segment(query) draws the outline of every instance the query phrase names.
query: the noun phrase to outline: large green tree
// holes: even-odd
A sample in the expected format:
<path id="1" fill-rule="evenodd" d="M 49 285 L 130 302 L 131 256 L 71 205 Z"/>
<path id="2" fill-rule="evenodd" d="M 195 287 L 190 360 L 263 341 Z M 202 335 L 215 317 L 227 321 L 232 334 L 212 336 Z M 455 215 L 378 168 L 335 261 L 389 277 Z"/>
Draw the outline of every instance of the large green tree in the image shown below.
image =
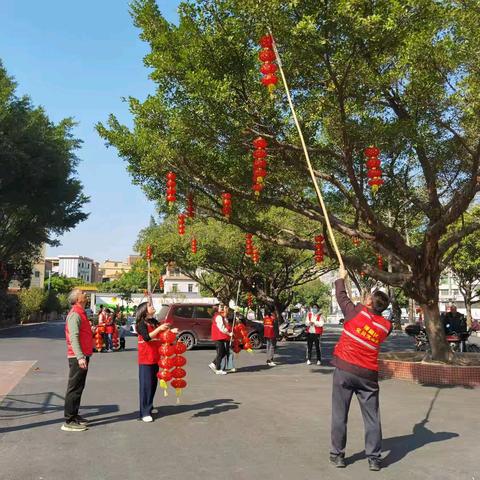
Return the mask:
<path id="1" fill-rule="evenodd" d="M 17 97 L 15 93 L 16 83 L 8 76 L 0 61 L 0 289 L 5 289 L 14 273 L 20 279 L 30 277 L 32 264 L 39 253 L 41 245 L 45 243 L 51 245 L 58 244 L 54 237 L 71 229 L 88 216 L 82 210 L 88 198 L 82 193 L 82 185 L 76 177 L 76 167 L 78 160 L 74 153 L 81 143 L 72 135 L 74 123 L 71 119 L 65 119 L 56 124 L 51 121 L 41 107 L 34 107 L 27 96 Z"/>
<path id="2" fill-rule="evenodd" d="M 152 245 L 154 254 L 154 263 L 160 265 L 170 262 L 175 262 L 176 266 L 206 289 L 211 294 L 219 298 L 226 303 L 235 298 L 239 284 L 242 292 L 250 292 L 260 304 L 269 306 L 275 309 L 279 317 L 292 300 L 295 288 L 317 278 L 331 268 L 328 263 L 319 267 L 314 264 L 312 253 L 279 246 L 255 239 L 254 243 L 259 250 L 259 262 L 255 265 L 251 259 L 245 255 L 245 236 L 239 228 L 231 225 L 225 225 L 214 219 L 191 221 L 187 222 L 186 236 L 180 236 L 177 231 L 176 219 L 169 218 L 162 225 L 150 227 L 141 232 L 136 249 L 145 252 L 146 244 Z M 196 237 L 198 246 L 196 254 L 191 251 L 191 237 Z"/>
<path id="3" fill-rule="evenodd" d="M 283 91 L 280 87 L 273 102 L 259 81 L 258 40 L 271 26 L 277 41 L 317 177 L 321 181 L 333 228 L 339 237 L 358 237 L 391 261 L 391 272 L 346 251 L 346 265 L 386 284 L 402 288 L 423 307 L 434 360 L 447 361 L 451 356 L 440 320 L 438 302 L 440 273 L 449 260 L 448 251 L 461 237 L 479 228 L 478 221 L 457 229 L 449 229 L 465 211 L 479 189 L 480 139 L 479 6 L 477 1 L 392 0 L 375 2 L 368 0 L 297 1 L 205 0 L 181 2 L 178 26 L 164 20 L 154 0 L 136 0 L 132 5 L 134 21 L 151 50 L 144 60 L 157 89 L 144 101 L 129 99 L 135 125 L 131 130 L 111 116 L 107 125 L 98 125 L 99 132 L 128 162 L 129 171 L 151 197 L 162 202 L 165 197 L 165 174 L 172 169 L 178 174 L 178 203 L 184 203 L 188 190 L 194 193 L 203 214 L 220 218 L 220 192 L 229 191 L 233 196 L 233 214 L 230 221 L 266 240 L 299 249 L 313 249 L 312 229 L 284 227 L 282 209 L 323 228 L 325 219 L 314 197 L 295 127 L 291 121 Z M 257 201 L 251 189 L 251 144 L 257 134 L 269 141 L 269 163 L 266 187 Z M 375 196 L 367 185 L 364 148 L 372 143 L 381 148 L 385 184 Z M 274 206 L 278 214 L 259 221 L 260 214 Z"/>

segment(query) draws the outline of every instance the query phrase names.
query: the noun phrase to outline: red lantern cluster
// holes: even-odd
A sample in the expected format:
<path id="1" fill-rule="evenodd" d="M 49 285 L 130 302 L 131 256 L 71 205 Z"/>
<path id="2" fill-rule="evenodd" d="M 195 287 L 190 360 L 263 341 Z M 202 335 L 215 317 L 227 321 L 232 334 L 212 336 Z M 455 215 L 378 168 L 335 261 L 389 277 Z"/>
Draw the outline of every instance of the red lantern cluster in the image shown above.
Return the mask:
<path id="1" fill-rule="evenodd" d="M 246 236 L 246 243 L 245 254 L 250 257 L 253 253 L 253 235 L 249 233 L 247 233 Z"/>
<path id="2" fill-rule="evenodd" d="M 194 236 L 191 240 L 191 252 L 192 254 L 196 254 L 197 252 L 197 241 L 195 237 Z"/>
<path id="3" fill-rule="evenodd" d="M 146 249 L 146 257 L 147 261 L 150 261 L 152 258 L 152 248 L 149 244 Z"/>
<path id="4" fill-rule="evenodd" d="M 164 280 L 162 276 L 160 276 L 159 281 L 159 288 L 162 292 L 164 289 Z"/>
<path id="5" fill-rule="evenodd" d="M 222 212 L 225 217 L 228 218 L 231 216 L 232 209 L 231 198 L 231 194 L 227 192 L 223 193 L 222 194 Z"/>
<path id="6" fill-rule="evenodd" d="M 166 197 L 167 203 L 168 203 L 170 208 L 172 207 L 176 200 L 176 174 L 173 172 L 168 172 L 167 175 L 167 193 Z"/>
<path id="7" fill-rule="evenodd" d="M 233 330 L 233 343 L 232 347 L 235 353 L 239 353 L 242 349 L 241 346 L 243 346 L 243 349 L 249 352 L 252 352 L 252 345 L 248 336 L 248 332 L 246 327 L 243 323 L 239 322 L 235 326 Z"/>
<path id="8" fill-rule="evenodd" d="M 271 96 L 272 96 L 279 78 L 276 76 L 277 66 L 274 62 L 277 59 L 273 47 L 273 37 L 270 35 L 266 35 L 261 38 L 259 43 L 262 48 L 259 54 L 259 59 L 262 63 L 260 70 L 262 74 L 261 82 L 268 90 Z"/>
<path id="9" fill-rule="evenodd" d="M 247 305 L 248 307 L 252 307 L 253 305 L 253 297 L 251 293 L 249 292 L 248 291 L 247 298 Z"/>
<path id="10" fill-rule="evenodd" d="M 193 195 L 192 193 L 189 193 L 187 199 L 187 205 L 186 212 L 187 217 L 193 219 L 195 216 L 195 207 Z"/>
<path id="11" fill-rule="evenodd" d="M 324 258 L 324 238 L 322 235 L 318 235 L 316 236 L 315 237 L 315 260 L 316 264 L 319 264 L 323 262 Z"/>
<path id="12" fill-rule="evenodd" d="M 366 164 L 367 168 L 368 184 L 372 189 L 373 193 L 376 193 L 379 187 L 384 184 L 384 180 L 382 178 L 381 162 L 379 158 L 380 151 L 376 146 L 371 146 L 363 150 L 367 158 Z"/>
<path id="13" fill-rule="evenodd" d="M 176 335 L 168 330 L 163 332 L 159 335 L 159 339 L 162 344 L 159 349 L 160 358 L 159 363 L 160 370 L 157 374 L 160 383 L 160 387 L 164 390 L 164 396 L 167 396 L 168 382 L 171 382 L 171 386 L 175 389 L 178 403 L 182 390 L 188 385 L 184 379 L 186 372 L 182 367 L 186 365 L 187 361 L 182 355 L 187 349 L 185 344 L 176 340 Z"/>
<path id="14" fill-rule="evenodd" d="M 184 235 L 185 233 L 185 226 L 186 218 L 185 214 L 179 214 L 178 217 L 178 231 L 179 235 Z"/>
<path id="15" fill-rule="evenodd" d="M 96 329 L 95 335 L 94 338 L 95 344 L 95 348 L 97 352 L 101 352 L 103 348 L 104 345 L 103 340 L 103 335 L 101 334 L 105 333 L 105 329 L 104 325 L 98 325 Z"/>
<path id="16" fill-rule="evenodd" d="M 265 178 L 267 174 L 267 151 L 266 149 L 268 145 L 267 141 L 262 137 L 257 137 L 253 142 L 254 150 L 253 155 L 254 159 L 253 166 L 253 187 L 254 192 L 257 197 L 259 196 L 264 187 Z"/>
<path id="17" fill-rule="evenodd" d="M 251 257 L 254 264 L 256 265 L 259 263 L 260 257 L 260 253 L 258 247 L 254 246 L 253 245 L 252 256 L 253 257 Z"/>
<path id="18" fill-rule="evenodd" d="M 115 324 L 114 326 L 114 330 L 112 336 L 112 341 L 114 350 L 118 350 L 119 346 L 119 335 L 118 328 Z"/>
<path id="19" fill-rule="evenodd" d="M 384 265 L 383 260 L 383 259 L 382 255 L 378 254 L 377 255 L 377 265 L 380 270 L 383 270 Z"/>

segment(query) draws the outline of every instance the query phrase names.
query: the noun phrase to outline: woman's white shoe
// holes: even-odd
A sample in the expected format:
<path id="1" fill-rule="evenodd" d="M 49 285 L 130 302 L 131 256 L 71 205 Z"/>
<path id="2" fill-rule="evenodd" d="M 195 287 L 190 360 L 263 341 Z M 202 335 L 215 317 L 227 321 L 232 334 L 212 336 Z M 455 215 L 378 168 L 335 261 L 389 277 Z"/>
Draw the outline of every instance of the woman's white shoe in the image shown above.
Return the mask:
<path id="1" fill-rule="evenodd" d="M 144 416 L 146 417 L 142 417 L 142 421 L 145 422 L 153 422 L 153 420 L 152 416 Z"/>

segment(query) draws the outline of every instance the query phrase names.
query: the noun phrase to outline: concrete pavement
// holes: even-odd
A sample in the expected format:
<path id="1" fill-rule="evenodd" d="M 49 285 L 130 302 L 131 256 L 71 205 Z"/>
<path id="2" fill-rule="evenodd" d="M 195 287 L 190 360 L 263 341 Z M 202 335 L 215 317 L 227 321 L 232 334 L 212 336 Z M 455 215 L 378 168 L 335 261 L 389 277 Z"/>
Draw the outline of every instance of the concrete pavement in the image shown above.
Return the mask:
<path id="1" fill-rule="evenodd" d="M 465 479 L 480 478 L 479 390 L 427 387 L 392 380 L 381 382 L 381 400 L 386 468 L 379 473 L 369 472 L 363 453 L 363 426 L 357 402 L 353 400 L 350 419 L 346 470 L 335 470 L 328 464 L 331 382 L 332 368 L 304 365 L 305 347 L 303 343 L 289 343 L 279 346 L 278 367 L 266 367 L 264 352 L 241 353 L 237 361 L 237 373 L 217 377 L 206 367 L 214 355 L 214 349 L 204 348 L 187 353 L 187 388 L 178 406 L 172 390 L 167 400 L 157 393 L 158 417 L 152 425 L 137 421 L 138 390 L 135 337 L 127 337 L 127 351 L 95 355 L 92 361 L 82 402 L 82 414 L 91 420 L 91 427 L 87 432 L 72 433 L 62 432 L 63 402 L 67 373 L 62 324 L 32 325 L 0 332 L 0 361 L 36 361 L 35 365 L 0 404 L 0 480 L 71 480 L 200 479 L 223 480 L 227 479 L 297 480 L 314 478 L 329 479 Z M 323 338 L 324 356 L 328 359 L 338 336 L 338 329 L 331 329 Z M 390 338 L 386 348 L 411 348 L 411 339 L 401 334 Z"/>

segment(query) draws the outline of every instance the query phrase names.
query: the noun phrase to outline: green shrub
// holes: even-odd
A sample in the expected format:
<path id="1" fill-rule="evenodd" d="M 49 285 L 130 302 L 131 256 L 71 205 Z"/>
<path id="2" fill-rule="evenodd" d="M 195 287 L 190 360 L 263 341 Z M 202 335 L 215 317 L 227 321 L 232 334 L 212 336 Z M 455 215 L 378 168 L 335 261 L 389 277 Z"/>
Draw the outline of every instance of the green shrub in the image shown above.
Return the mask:
<path id="1" fill-rule="evenodd" d="M 63 313 L 69 310 L 71 306 L 68 299 L 68 295 L 65 293 L 60 293 L 62 294 L 58 294 L 57 298 L 58 300 L 60 309 L 58 311 L 59 313 Z"/>
<path id="2" fill-rule="evenodd" d="M 8 294 L 6 292 L 0 291 L 0 325 L 3 326 L 9 325 L 17 323 L 19 316 L 19 300 L 17 296 Z"/>
<path id="3" fill-rule="evenodd" d="M 60 312 L 61 310 L 61 305 L 58 297 L 54 291 L 51 291 L 46 293 L 46 298 L 44 308 L 44 312 L 47 313 L 56 312 Z"/>
<path id="4" fill-rule="evenodd" d="M 27 289 L 21 290 L 19 294 L 20 308 L 20 318 L 22 322 L 28 321 L 31 315 L 39 313 L 44 311 L 47 301 L 48 295 L 43 289 L 37 288 Z"/>

